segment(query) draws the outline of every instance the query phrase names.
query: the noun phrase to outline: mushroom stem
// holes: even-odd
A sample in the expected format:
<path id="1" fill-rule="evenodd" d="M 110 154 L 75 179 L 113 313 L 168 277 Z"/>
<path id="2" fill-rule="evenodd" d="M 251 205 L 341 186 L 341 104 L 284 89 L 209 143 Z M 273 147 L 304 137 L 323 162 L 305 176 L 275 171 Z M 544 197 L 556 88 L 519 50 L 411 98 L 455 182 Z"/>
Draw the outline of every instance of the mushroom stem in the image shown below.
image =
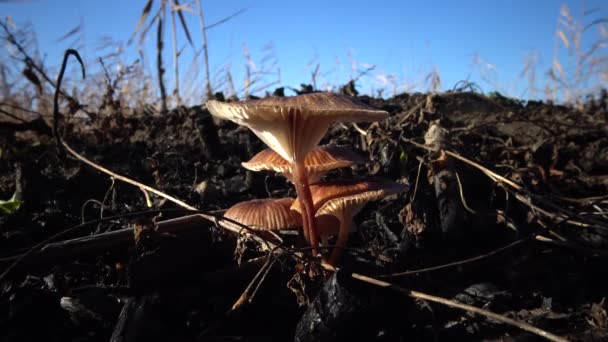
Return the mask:
<path id="1" fill-rule="evenodd" d="M 328 263 L 333 266 L 337 266 L 346 247 L 348 241 L 352 223 L 352 217 L 350 214 L 340 218 L 340 226 L 337 240 L 336 245 L 333 250 L 330 256 Z"/>
<path id="2" fill-rule="evenodd" d="M 305 238 L 307 235 L 311 247 L 313 256 L 318 255 L 318 231 L 316 225 L 315 212 L 306 169 L 303 160 L 295 162 L 294 173 L 294 180 L 297 196 L 303 210 L 301 211 L 303 224 L 303 228 L 305 233 Z"/>

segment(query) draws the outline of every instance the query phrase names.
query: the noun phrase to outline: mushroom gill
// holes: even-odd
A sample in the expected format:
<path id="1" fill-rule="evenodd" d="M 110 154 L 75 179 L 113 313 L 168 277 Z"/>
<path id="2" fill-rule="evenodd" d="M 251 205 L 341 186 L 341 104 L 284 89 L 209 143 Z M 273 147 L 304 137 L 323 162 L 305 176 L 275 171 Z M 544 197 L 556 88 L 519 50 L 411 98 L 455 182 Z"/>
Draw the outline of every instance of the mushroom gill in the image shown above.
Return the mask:
<path id="1" fill-rule="evenodd" d="M 315 148 L 306 155 L 304 162 L 310 184 L 318 182 L 328 171 L 339 168 L 348 167 L 358 164 L 363 164 L 367 162 L 365 158 L 352 151 L 352 149 L 345 146 L 329 145 L 323 145 Z M 283 158 L 272 149 L 268 148 L 258 153 L 247 162 L 243 162 L 242 166 L 252 171 L 272 171 L 281 173 L 293 183 L 293 177 L 292 164 Z"/>

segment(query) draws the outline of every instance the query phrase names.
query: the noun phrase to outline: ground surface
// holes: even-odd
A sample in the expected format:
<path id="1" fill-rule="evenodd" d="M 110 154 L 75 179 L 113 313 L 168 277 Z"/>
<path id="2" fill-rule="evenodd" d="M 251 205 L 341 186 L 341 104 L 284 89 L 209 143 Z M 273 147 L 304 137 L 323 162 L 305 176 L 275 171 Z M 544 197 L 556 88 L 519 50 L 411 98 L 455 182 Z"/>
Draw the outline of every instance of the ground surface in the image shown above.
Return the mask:
<path id="1" fill-rule="evenodd" d="M 375 124 L 336 124 L 321 143 L 347 145 L 370 159 L 369 164 L 328 174 L 329 178 L 383 177 L 410 184 L 410 191 L 369 205 L 355 218 L 358 228 L 351 240 L 352 249 L 345 260 L 345 269 L 377 275 L 426 268 L 481 255 L 521 239 L 515 246 L 475 262 L 386 280 L 416 290 L 456 300 L 526 322 L 572 340 L 608 340 L 608 269 L 605 262 L 608 255 L 608 138 L 606 102 L 596 101 L 577 109 L 540 103 L 524 103 L 496 95 L 489 97 L 466 91 L 439 95 L 405 94 L 386 100 L 361 97 L 362 101 L 391 113 L 389 120 Z M 175 340 L 282 340 L 305 339 L 306 331 L 297 326 L 322 284 L 318 278 L 310 279 L 300 265 L 286 256 L 273 266 L 250 304 L 236 312 L 226 313 L 256 273 L 255 265 L 239 268 L 236 262 L 262 256 L 253 242 L 241 241 L 235 258 L 235 238 L 210 224 L 184 233 L 166 234 L 145 230 L 138 243 L 112 243 L 94 252 L 70 249 L 42 258 L 36 252 L 16 266 L 0 283 L 0 329 L 3 341 L 44 340 L 108 341 L 113 333 L 128 341 L 154 337 Z M 296 196 L 292 186 L 277 174 L 248 172 L 239 165 L 265 147 L 249 130 L 221 121 L 216 128 L 206 111 L 186 108 L 163 115 L 122 116 L 116 113 L 101 114 L 91 122 L 69 119 L 64 140 L 82 155 L 113 171 L 163 191 L 205 211 L 221 210 L 249 198 Z M 0 199 L 9 199 L 16 191 L 23 203 L 17 211 L 0 216 L 0 270 L 10 266 L 16 256 L 49 236 L 86 221 L 143 210 L 179 208 L 174 204 L 152 195 L 148 203 L 142 191 L 99 172 L 71 157 L 59 157 L 53 138 L 44 130 L 16 132 L 12 125 L 0 134 Z M 535 340 L 534 335 L 465 312 L 346 282 L 345 301 L 353 310 L 340 311 L 330 330 L 338 336 L 365 336 L 378 341 L 417 340 Z M 150 225 L 154 216 L 158 221 L 186 214 L 171 211 L 138 217 L 115 218 L 78 228 L 52 242 L 131 227 Z M 447 129 L 443 148 L 472 160 L 523 187 L 518 190 L 489 178 L 479 168 L 419 146 L 432 123 Z M 308 309 L 328 304 L 319 297 Z M 332 339 L 313 329 L 319 340 Z"/>

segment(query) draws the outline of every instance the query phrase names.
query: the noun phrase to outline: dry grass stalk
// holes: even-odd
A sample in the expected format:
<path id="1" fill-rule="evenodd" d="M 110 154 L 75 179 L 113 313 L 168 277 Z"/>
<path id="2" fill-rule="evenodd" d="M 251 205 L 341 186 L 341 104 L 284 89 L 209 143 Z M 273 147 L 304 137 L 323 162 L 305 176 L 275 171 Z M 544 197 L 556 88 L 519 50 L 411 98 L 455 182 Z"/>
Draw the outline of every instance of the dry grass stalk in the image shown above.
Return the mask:
<path id="1" fill-rule="evenodd" d="M 608 42 L 608 33 L 605 24 L 608 19 L 600 17 L 593 19 L 596 10 L 586 10 L 585 3 L 581 2 L 579 15 L 573 15 L 571 9 L 565 4 L 561 7 L 556 29 L 552 65 L 547 74 L 551 83 L 546 84 L 547 94 L 552 100 L 563 99 L 566 103 L 580 104 L 586 96 L 599 92 L 600 89 L 608 87 L 608 59 L 605 55 Z M 586 38 L 590 36 L 591 29 L 598 29 L 598 37 L 590 44 L 585 44 Z"/>
<path id="2" fill-rule="evenodd" d="M 176 21 L 175 14 L 176 10 L 174 6 L 178 5 L 174 3 L 170 10 L 171 15 L 172 35 L 173 60 L 174 68 L 174 86 L 173 95 L 175 99 L 177 107 L 181 106 L 180 94 L 179 89 L 179 64 L 178 60 L 179 56 L 177 45 L 177 36 Z"/>
<path id="3" fill-rule="evenodd" d="M 156 54 L 157 60 L 157 73 L 159 89 L 160 93 L 161 109 L 162 113 L 166 113 L 168 109 L 167 104 L 167 100 L 166 91 L 163 78 L 164 72 L 162 56 L 163 44 L 163 16 L 165 3 L 163 0 L 162 2 L 160 14 L 157 18 Z"/>
<path id="4" fill-rule="evenodd" d="M 203 9 L 200 0 L 197 0 L 197 6 L 199 10 L 199 18 L 202 35 L 202 47 L 204 59 L 205 75 L 205 80 L 206 98 L 211 99 L 213 95 L 211 84 L 210 74 L 209 69 L 209 61 L 207 43 L 205 21 L 204 22 Z"/>

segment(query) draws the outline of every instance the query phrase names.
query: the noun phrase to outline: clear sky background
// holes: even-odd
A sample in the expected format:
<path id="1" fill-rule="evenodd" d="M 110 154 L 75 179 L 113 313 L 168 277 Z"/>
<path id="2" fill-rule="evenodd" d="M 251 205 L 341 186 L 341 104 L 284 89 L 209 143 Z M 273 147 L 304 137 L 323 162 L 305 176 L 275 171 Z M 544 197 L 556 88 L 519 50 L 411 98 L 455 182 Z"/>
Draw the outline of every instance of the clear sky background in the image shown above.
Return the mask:
<path id="1" fill-rule="evenodd" d="M 372 65 L 376 68 L 357 82 L 360 92 L 367 93 L 385 87 L 385 95 L 392 95 L 391 77 L 398 91 L 426 90 L 428 85 L 424 78 L 435 69 L 440 76 L 442 90 L 451 89 L 458 81 L 467 79 L 480 85 L 483 91 L 497 90 L 512 96 L 542 96 L 540 89 L 530 93 L 528 79 L 520 77 L 528 55 L 537 60 L 536 88 L 544 88 L 546 72 L 551 66 L 557 42 L 562 60 L 571 58 L 556 34 L 561 5 L 568 5 L 574 18 L 580 18 L 584 10 L 597 10 L 586 17 L 585 24 L 599 18 L 608 18 L 608 2 L 593 0 L 524 0 L 502 1 L 473 0 L 443 1 L 336 1 L 325 0 L 291 1 L 262 0 L 258 1 L 202 0 L 206 23 L 211 24 L 246 7 L 245 12 L 225 23 L 209 30 L 207 35 L 212 73 L 229 65 L 237 88 L 241 88 L 246 63 L 242 47 L 246 44 L 257 67 L 270 66 L 274 59 L 280 69 L 281 84 L 298 88 L 300 83 L 311 83 L 311 73 L 318 63 L 320 74 L 317 87 L 343 84 L 358 73 L 352 67 L 362 70 Z M 64 48 L 78 47 L 88 65 L 96 65 L 95 59 L 109 50 L 97 50 L 102 37 L 111 37 L 114 41 L 123 43 L 122 61 L 127 64 L 138 58 L 136 42 L 129 46 L 124 45 L 133 33 L 146 0 L 101 1 L 35 0 L 31 1 L 0 2 L 0 13 L 11 17 L 17 26 L 31 24 L 37 35 L 38 45 L 47 65 L 58 65 Z M 184 47 L 180 62 L 182 78 L 193 78 L 194 72 L 189 66 L 194 56 L 181 30 L 178 34 L 179 48 Z M 165 55 L 167 88 L 172 89 L 171 29 L 166 26 Z M 201 45 L 201 33 L 198 16 L 191 13 L 184 13 L 197 50 Z M 154 68 L 154 29 L 144 44 L 150 69 Z M 583 46 L 588 47 L 602 35 L 598 24 L 583 35 Z M 57 39 L 82 23 L 80 35 L 61 41 Z M 201 87 L 204 80 L 202 74 L 195 80 Z M 268 76 L 264 82 L 275 80 L 275 76 Z M 161 0 L 155 0 L 154 13 Z M 263 61 L 265 55 L 272 55 L 271 59 Z"/>

